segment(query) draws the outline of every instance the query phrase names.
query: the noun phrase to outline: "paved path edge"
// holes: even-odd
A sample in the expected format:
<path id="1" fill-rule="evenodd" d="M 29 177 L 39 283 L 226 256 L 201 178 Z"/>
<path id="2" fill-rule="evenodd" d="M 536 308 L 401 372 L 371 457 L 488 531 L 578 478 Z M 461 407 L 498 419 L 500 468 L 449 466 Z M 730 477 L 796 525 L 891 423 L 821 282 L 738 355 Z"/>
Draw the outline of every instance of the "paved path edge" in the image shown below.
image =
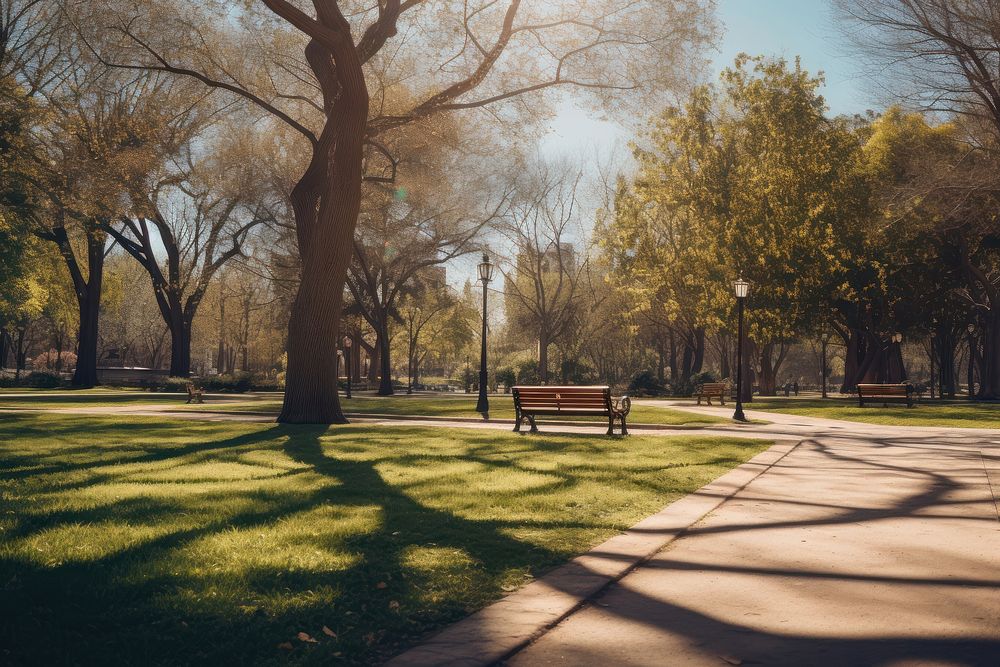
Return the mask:
<path id="1" fill-rule="evenodd" d="M 498 601 L 445 628 L 422 643 L 394 657 L 386 663 L 387 667 L 416 667 L 445 665 L 467 667 L 492 665 L 509 657 L 537 639 L 607 587 L 650 559 L 689 528 L 744 488 L 796 448 L 802 440 L 778 440 L 774 445 L 706 485 L 676 501 L 584 554 Z"/>

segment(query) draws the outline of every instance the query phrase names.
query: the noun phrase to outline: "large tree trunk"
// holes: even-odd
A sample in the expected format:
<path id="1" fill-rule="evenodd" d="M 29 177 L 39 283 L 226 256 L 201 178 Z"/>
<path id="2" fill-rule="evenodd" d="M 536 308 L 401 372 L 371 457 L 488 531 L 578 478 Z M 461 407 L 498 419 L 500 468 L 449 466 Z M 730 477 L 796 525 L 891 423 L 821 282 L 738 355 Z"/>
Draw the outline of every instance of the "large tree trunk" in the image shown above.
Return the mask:
<path id="1" fill-rule="evenodd" d="M 326 46 L 314 40 L 306 47 L 306 57 L 323 90 L 328 119 L 319 139 L 314 145 L 311 163 L 292 193 L 299 253 L 302 260 L 299 289 L 292 306 L 288 332 L 288 366 L 284 404 L 277 421 L 289 423 L 346 423 L 338 396 L 336 377 L 336 347 L 346 276 L 353 249 L 353 237 L 360 207 L 363 153 L 368 113 L 368 94 L 360 57 L 350 36 L 350 25 L 342 19 L 338 25 L 339 39 Z"/>

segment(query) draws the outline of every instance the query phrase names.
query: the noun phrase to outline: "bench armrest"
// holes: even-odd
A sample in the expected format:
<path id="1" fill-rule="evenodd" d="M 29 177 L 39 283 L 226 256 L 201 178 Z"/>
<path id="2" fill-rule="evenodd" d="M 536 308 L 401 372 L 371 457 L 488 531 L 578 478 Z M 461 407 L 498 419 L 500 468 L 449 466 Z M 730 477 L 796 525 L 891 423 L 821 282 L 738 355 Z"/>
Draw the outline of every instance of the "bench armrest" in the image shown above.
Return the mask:
<path id="1" fill-rule="evenodd" d="M 629 414 L 631 407 L 631 399 L 627 394 L 617 399 L 613 399 L 613 406 L 614 410 L 626 416 Z"/>

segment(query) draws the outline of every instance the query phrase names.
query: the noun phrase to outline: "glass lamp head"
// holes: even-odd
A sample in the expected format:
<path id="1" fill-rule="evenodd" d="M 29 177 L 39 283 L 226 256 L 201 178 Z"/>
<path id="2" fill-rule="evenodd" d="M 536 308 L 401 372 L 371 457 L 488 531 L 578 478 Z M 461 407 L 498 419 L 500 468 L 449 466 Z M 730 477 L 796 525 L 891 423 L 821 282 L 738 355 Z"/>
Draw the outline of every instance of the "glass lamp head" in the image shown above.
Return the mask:
<path id="1" fill-rule="evenodd" d="M 750 283 L 741 277 L 733 282 L 734 293 L 738 299 L 742 299 L 748 296 L 750 289 Z"/>

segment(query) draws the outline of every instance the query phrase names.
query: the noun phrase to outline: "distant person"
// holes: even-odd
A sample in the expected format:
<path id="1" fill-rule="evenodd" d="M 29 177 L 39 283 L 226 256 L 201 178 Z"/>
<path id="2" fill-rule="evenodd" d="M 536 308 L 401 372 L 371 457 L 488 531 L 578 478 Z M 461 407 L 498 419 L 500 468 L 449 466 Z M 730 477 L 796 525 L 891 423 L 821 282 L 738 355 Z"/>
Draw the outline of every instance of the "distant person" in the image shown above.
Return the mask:
<path id="1" fill-rule="evenodd" d="M 799 396 L 799 385 L 797 381 L 793 383 L 793 391 L 795 396 Z"/>

